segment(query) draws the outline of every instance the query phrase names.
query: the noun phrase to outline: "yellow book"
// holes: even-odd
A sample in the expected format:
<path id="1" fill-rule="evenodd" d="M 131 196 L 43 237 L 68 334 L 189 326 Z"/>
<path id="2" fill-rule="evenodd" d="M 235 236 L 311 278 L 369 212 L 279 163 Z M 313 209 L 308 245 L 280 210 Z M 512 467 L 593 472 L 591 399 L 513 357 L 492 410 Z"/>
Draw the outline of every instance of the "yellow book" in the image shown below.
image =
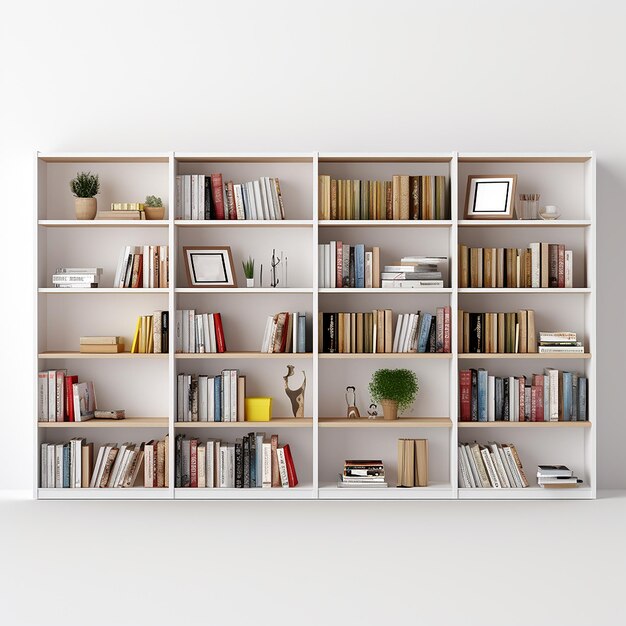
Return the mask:
<path id="1" fill-rule="evenodd" d="M 131 353 L 138 353 L 139 347 L 139 341 L 141 326 L 141 317 L 139 317 L 137 321 L 136 328 L 131 349 Z"/>
<path id="2" fill-rule="evenodd" d="M 141 316 L 141 326 L 139 346 L 139 353 L 146 353 L 147 341 L 146 343 L 147 333 L 147 320 L 146 316 Z"/>
<path id="3" fill-rule="evenodd" d="M 147 316 L 147 342 L 146 353 L 153 353 L 154 349 L 153 321 L 153 316 Z"/>

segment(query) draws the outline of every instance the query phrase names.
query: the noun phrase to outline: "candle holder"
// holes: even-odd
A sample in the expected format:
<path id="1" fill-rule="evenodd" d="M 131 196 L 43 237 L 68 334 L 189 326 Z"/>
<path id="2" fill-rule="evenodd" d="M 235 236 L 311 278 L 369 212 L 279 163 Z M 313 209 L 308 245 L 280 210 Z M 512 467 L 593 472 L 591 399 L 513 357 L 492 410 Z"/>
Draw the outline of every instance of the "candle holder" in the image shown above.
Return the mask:
<path id="1" fill-rule="evenodd" d="M 554 220 L 558 219 L 561 215 L 561 213 L 557 206 L 551 205 L 547 205 L 540 211 L 539 215 L 541 219 L 549 221 L 550 220 Z"/>
<path id="2" fill-rule="evenodd" d="M 539 205 L 540 194 L 520 194 L 518 204 L 516 208 L 517 218 L 521 220 L 538 220 L 538 203 Z"/>

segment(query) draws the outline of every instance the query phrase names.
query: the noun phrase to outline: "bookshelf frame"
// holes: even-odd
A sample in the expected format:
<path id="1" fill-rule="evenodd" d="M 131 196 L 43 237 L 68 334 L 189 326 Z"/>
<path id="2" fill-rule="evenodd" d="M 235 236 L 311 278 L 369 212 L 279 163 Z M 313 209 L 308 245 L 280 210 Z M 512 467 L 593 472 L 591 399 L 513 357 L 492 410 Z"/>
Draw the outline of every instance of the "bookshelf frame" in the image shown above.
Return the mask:
<path id="1" fill-rule="evenodd" d="M 211 500 L 338 499 L 374 500 L 465 499 L 588 499 L 596 497 L 596 163 L 594 152 L 568 153 L 317 153 L 37 153 L 35 157 L 34 237 L 36 243 L 34 285 L 35 323 L 33 447 L 33 496 L 39 499 L 202 499 Z M 79 434 L 100 443 L 107 439 L 140 441 L 169 433 L 169 475 L 173 478 L 175 434 L 196 431 L 200 436 L 234 438 L 246 429 L 276 433 L 288 442 L 293 437 L 307 449 L 306 462 L 295 458 L 301 483 L 296 489 L 89 489 L 39 489 L 39 444 L 45 440 L 64 441 Z M 266 355 L 246 348 L 223 354 L 174 354 L 174 333 L 170 333 L 168 355 L 79 354 L 75 345 L 53 345 L 56 332 L 66 336 L 64 309 L 73 321 L 81 315 L 96 317 L 91 334 L 121 334 L 132 321 L 117 333 L 99 328 L 107 318 L 97 312 L 111 305 L 148 311 L 157 303 L 173 315 L 189 298 L 206 300 L 205 310 L 214 310 L 207 302 L 232 301 L 231 308 L 260 299 L 271 302 L 276 310 L 294 310 L 306 303 L 312 351 L 306 354 Z M 458 423 L 458 371 L 464 367 L 504 368 L 513 375 L 528 367 L 567 367 L 571 360 L 573 368 L 584 370 L 589 380 L 589 422 L 529 423 Z M 193 372 L 205 362 L 218 369 L 229 366 L 247 368 L 265 384 L 269 363 L 280 367 L 293 359 L 296 369 L 307 368 L 307 418 L 297 420 L 283 416 L 266 423 L 176 423 L 176 375 L 184 367 Z M 416 171 L 445 171 L 450 181 L 451 219 L 438 221 L 327 221 L 318 219 L 318 174 L 332 172 L 367 172 L 406 168 Z M 317 245 L 349 230 L 351 241 L 380 239 L 380 245 L 431 236 L 448 247 L 450 273 L 448 288 L 418 291 L 367 289 L 323 289 L 318 287 Z M 420 299 L 452 306 L 452 352 L 448 354 L 318 354 L 317 313 L 333 306 L 365 310 L 372 304 L 401 311 Z M 507 236 L 553 237 L 562 232 L 576 239 L 584 250 L 584 283 L 571 289 L 458 289 L 457 248 L 466 236 L 490 238 L 507 247 Z M 583 355 L 461 354 L 457 344 L 457 310 L 476 303 L 478 297 L 498 306 L 574 307 L 581 321 L 587 350 Z M 301 249 L 309 271 L 302 285 L 282 288 L 195 289 L 187 287 L 179 266 L 180 251 L 188 238 L 222 237 L 226 243 L 256 236 L 309 243 Z M 284 172 L 295 172 L 297 204 L 285 206 L 289 220 L 227 222 L 187 221 L 174 218 L 176 174 L 224 166 L 246 178 L 252 170 L 268 176 L 277 169 L 283 187 Z M 148 394 L 155 386 L 152 376 L 160 375 L 162 414 L 138 411 L 123 422 L 41 423 L 37 421 L 37 371 L 66 367 L 92 373 L 98 390 L 98 374 L 109 383 L 137 371 Z M 126 245 L 128 241 L 155 236 L 170 246 L 170 286 L 166 289 L 115 289 L 105 286 L 96 290 L 58 291 L 48 283 L 60 247 L 81 240 L 105 246 Z M 328 408 L 327 391 L 343 398 L 342 387 L 329 389 L 325 382 L 335 371 L 348 370 L 360 378 L 377 366 L 414 367 L 419 377 L 433 367 L 440 375 L 438 383 L 422 389 L 420 396 L 440 394 L 445 411 L 420 413 L 388 424 L 381 420 L 347 420 Z M 571 178 L 583 196 L 557 222 L 463 220 L 461 210 L 467 173 L 480 173 L 486 169 L 529 172 L 530 179 L 556 189 Z M 457 443 L 466 440 L 518 441 L 520 454 L 529 479 L 535 472 L 524 451 L 538 446 L 541 454 L 554 453 L 542 462 L 566 462 L 558 455 L 575 456 L 577 472 L 586 478 L 579 489 L 544 490 L 536 486 L 525 489 L 460 489 L 457 476 Z M 330 471 L 338 472 L 336 446 L 367 446 L 379 440 L 388 447 L 400 436 L 433 437 L 436 477 L 425 489 L 340 489 L 327 479 Z M 59 193 L 68 167 L 82 169 L 104 167 L 120 179 L 123 192 L 143 177 L 146 196 L 157 179 L 166 197 L 167 218 L 157 221 L 80 221 L 73 218 L 73 206 Z M 361 395 L 358 399 L 363 415 L 368 401 Z M 125 175 L 127 168 L 137 172 L 138 176 Z"/>

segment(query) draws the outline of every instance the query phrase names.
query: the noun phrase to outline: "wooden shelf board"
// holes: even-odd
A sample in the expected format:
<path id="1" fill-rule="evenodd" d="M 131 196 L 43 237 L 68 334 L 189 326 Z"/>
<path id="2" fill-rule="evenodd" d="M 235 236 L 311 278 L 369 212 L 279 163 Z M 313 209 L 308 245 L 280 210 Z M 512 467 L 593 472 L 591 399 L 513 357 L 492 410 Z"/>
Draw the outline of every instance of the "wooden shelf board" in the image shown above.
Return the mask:
<path id="1" fill-rule="evenodd" d="M 227 228 L 233 227 L 238 228 L 272 228 L 276 227 L 289 228 L 311 228 L 313 225 L 313 220 L 184 220 L 178 219 L 174 221 L 177 227 L 190 228 L 190 227 Z"/>
<path id="2" fill-rule="evenodd" d="M 355 488 L 343 487 L 339 487 L 334 483 L 321 483 L 319 490 L 319 498 L 324 499 L 357 500 L 361 499 L 366 500 L 388 499 L 393 500 L 449 499 L 453 499 L 453 489 L 449 483 L 432 483 L 428 487 L 404 488 L 399 488 L 391 486 L 387 488 L 368 488 L 359 487 Z"/>
<path id="3" fill-rule="evenodd" d="M 550 154 L 538 153 L 502 153 L 498 154 L 478 153 L 459 153 L 458 158 L 459 163 L 585 163 L 591 159 L 591 153 L 554 153 Z"/>
<path id="4" fill-rule="evenodd" d="M 312 353 L 265 353 L 249 351 L 214 353 L 175 353 L 175 359 L 265 359 L 272 359 L 276 360 L 285 359 L 309 359 L 313 357 Z"/>
<path id="5" fill-rule="evenodd" d="M 589 485 L 583 484 L 576 488 L 554 489 L 545 489 L 537 486 L 524 488 L 504 488 L 500 489 L 484 488 L 459 488 L 458 493 L 459 499 L 463 500 L 498 499 L 511 500 L 544 499 L 589 499 L 593 498 L 593 493 Z"/>
<path id="6" fill-rule="evenodd" d="M 109 294 L 132 295 L 155 294 L 165 294 L 169 293 L 169 288 L 112 288 L 79 289 L 40 288 L 39 287 L 38 293 L 67 295 L 78 294 Z"/>
<path id="7" fill-rule="evenodd" d="M 353 419 L 334 417 L 319 417 L 319 426 L 322 428 L 414 428 L 418 427 L 423 428 L 452 428 L 452 423 L 451 419 L 446 417 L 440 418 L 400 418 L 396 420 L 385 420 L 380 417 L 376 419 L 372 420 L 365 418 Z"/>
<path id="8" fill-rule="evenodd" d="M 39 428 L 163 428 L 168 429 L 168 418 L 133 417 L 129 417 L 122 420 L 97 419 L 93 419 L 83 422 L 37 422 Z"/>
<path id="9" fill-rule="evenodd" d="M 176 288 L 174 292 L 182 294 L 189 294 L 198 293 L 205 294 L 209 293 L 232 294 L 238 295 L 243 294 L 313 294 L 313 288 Z"/>
<path id="10" fill-rule="evenodd" d="M 537 220 L 458 220 L 458 227 L 468 227 L 515 228 L 537 227 L 564 228 L 583 228 L 591 226 L 591 220 L 544 220 L 541 219 Z"/>
<path id="11" fill-rule="evenodd" d="M 555 353 L 551 354 L 537 353 L 459 353 L 458 356 L 459 359 L 518 359 L 522 360 L 526 359 L 530 360 L 575 359 L 590 359 L 592 355 L 589 353 Z"/>
<path id="12" fill-rule="evenodd" d="M 526 422 L 504 421 L 494 421 L 492 422 L 458 422 L 458 428 L 509 428 L 591 428 L 592 424 L 588 421 L 570 421 L 548 422 Z"/>
<path id="13" fill-rule="evenodd" d="M 329 228 L 356 227 L 395 228 L 401 227 L 408 228 L 450 228 L 452 225 L 452 220 L 321 220 L 317 223 L 320 227 Z"/>
<path id="14" fill-rule="evenodd" d="M 174 488 L 174 499 L 215 500 L 276 500 L 299 499 L 310 499 L 314 497 L 315 491 L 311 485 L 299 485 L 294 488 L 247 488 L 243 489 L 225 488 Z"/>
<path id="15" fill-rule="evenodd" d="M 172 499 L 172 489 L 168 488 L 154 488 L 134 487 L 132 488 L 79 488 L 75 489 L 67 488 L 39 488 L 37 491 L 38 498 L 43 500 L 98 499 L 114 500 L 153 499 Z"/>
<path id="16" fill-rule="evenodd" d="M 478 295 L 492 294 L 552 294 L 556 295 L 561 294 L 566 294 L 591 293 L 591 288 L 458 288 L 458 294 L 480 294 Z"/>
<path id="17" fill-rule="evenodd" d="M 440 360 L 448 360 L 452 358 L 452 353 L 320 353 L 318 356 L 319 359 L 329 360 L 340 359 L 390 359 L 413 360 L 417 359 Z"/>
<path id="18" fill-rule="evenodd" d="M 319 163 L 343 163 L 347 162 L 360 163 L 448 163 L 452 161 L 453 155 L 450 153 L 375 153 L 371 154 L 357 153 L 319 153 Z"/>
<path id="19" fill-rule="evenodd" d="M 174 428 L 245 428 L 253 430 L 278 427 L 301 428 L 311 428 L 313 423 L 312 418 L 274 418 L 268 421 L 262 422 L 245 421 L 241 422 L 174 422 Z"/>
<path id="20" fill-rule="evenodd" d="M 371 294 L 385 295 L 400 294 L 405 294 L 412 295 L 428 293 L 429 294 L 448 294 L 452 293 L 452 288 L 442 288 L 406 289 L 393 289 L 371 288 L 319 288 L 318 291 L 321 294 L 348 294 L 352 295 Z"/>
<path id="21" fill-rule="evenodd" d="M 41 359 L 126 359 L 167 359 L 168 353 L 132 353 L 128 352 L 118 353 L 83 353 L 76 351 L 51 351 L 39 353 L 38 357 Z"/>
<path id="22" fill-rule="evenodd" d="M 203 153 L 175 152 L 175 160 L 180 162 L 203 163 L 309 163 L 313 163 L 313 153 L 251 153 L 247 154 L 243 153 Z"/>
<path id="23" fill-rule="evenodd" d="M 169 220 L 39 220 L 38 225 L 44 227 L 52 227 L 54 228 L 61 227 L 65 228 L 70 227 L 122 227 L 169 227 Z"/>

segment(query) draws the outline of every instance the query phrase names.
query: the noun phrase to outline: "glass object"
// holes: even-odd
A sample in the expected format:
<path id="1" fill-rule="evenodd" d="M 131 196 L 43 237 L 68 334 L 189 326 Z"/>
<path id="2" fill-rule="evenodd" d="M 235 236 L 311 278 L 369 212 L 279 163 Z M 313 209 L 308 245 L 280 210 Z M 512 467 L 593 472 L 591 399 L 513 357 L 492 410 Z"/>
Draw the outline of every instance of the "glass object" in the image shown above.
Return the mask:
<path id="1" fill-rule="evenodd" d="M 519 201 L 516 210 L 517 218 L 521 220 L 534 220 L 538 219 L 538 210 L 540 194 L 519 194 Z"/>
<path id="2" fill-rule="evenodd" d="M 542 219 L 547 220 L 555 220 L 560 217 L 561 213 L 557 206 L 551 205 L 546 205 L 539 214 Z"/>

